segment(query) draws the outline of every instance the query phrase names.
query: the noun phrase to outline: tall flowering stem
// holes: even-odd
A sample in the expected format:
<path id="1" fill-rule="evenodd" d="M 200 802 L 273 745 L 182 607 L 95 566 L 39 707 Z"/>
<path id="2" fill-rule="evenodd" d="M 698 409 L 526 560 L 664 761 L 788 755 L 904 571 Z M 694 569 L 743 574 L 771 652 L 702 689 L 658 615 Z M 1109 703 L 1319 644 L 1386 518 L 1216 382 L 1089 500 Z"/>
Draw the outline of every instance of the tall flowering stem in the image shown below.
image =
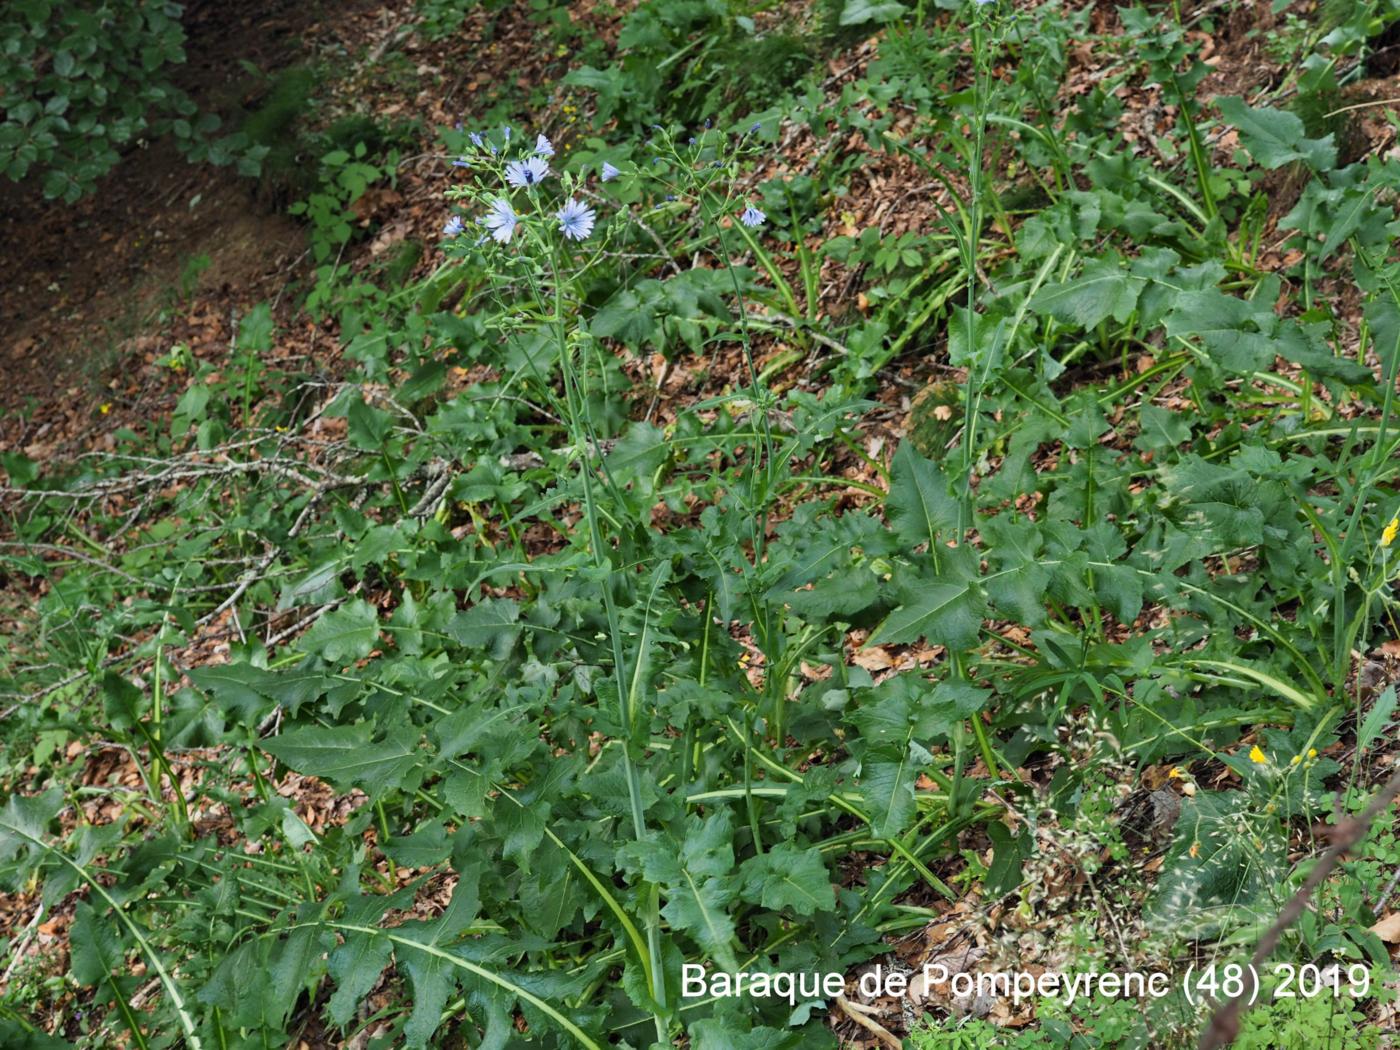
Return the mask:
<path id="1" fill-rule="evenodd" d="M 598 187 L 628 174 L 608 161 L 592 172 L 556 171 L 548 164 L 555 147 L 543 136 L 521 136 L 513 149 L 508 134 L 495 135 L 469 134 L 471 146 L 458 165 L 473 172 L 475 184 L 456 187 L 447 195 L 464 206 L 444 227 L 449 255 L 480 258 L 495 295 L 512 325 L 539 333 L 556 346 L 557 376 L 532 353 L 524 359 L 544 397 L 566 423 L 578 463 L 592 572 L 601 587 L 621 730 L 621 758 L 633 835 L 639 842 L 648 838 L 634 732 L 647 701 L 647 683 L 635 672 L 645 656 L 649 623 L 645 619 L 637 652 L 629 662 L 617 592 L 633 586 L 633 577 L 614 565 L 613 545 L 606 535 L 607 511 L 598 498 L 610 493 L 620 503 L 626 502 L 610 472 L 590 412 L 589 373 L 578 356 L 591 338 L 581 320 L 585 308 L 577 281 L 602 257 L 619 215 L 599 218 L 609 199 Z M 758 439 L 748 454 L 746 495 L 754 571 L 764 564 L 769 496 L 777 476 L 770 412 L 773 403 L 754 360 L 746 294 L 728 243 L 737 228 L 750 240 L 768 220 L 756 201 L 741 198 L 736 189 L 737 159 L 760 148 L 757 125 L 734 136 L 707 128 L 680 148 L 665 129 L 655 128 L 652 163 L 632 173 L 660 186 L 655 209 L 681 215 L 688 207 L 703 231 L 713 235 L 714 259 L 728 270 L 737 310 L 749 390 L 744 393 Z M 659 1044 L 668 1044 L 674 1012 L 663 971 L 659 887 L 643 884 L 641 891 L 646 944 L 633 926 L 628 934 L 645 974 Z M 764 601 L 754 600 L 755 636 L 766 652 L 777 653 L 785 642 Z M 755 791 L 754 748 L 744 749 L 747 814 L 755 850 L 763 852 Z M 763 689 L 772 700 L 772 728 L 781 744 L 784 683 L 772 674 Z M 747 732 L 752 739 L 764 704 L 762 697 L 747 707 Z M 522 310 L 518 292 L 523 284 L 530 302 Z M 659 570 L 651 582 L 657 588 L 663 575 Z"/>
<path id="2" fill-rule="evenodd" d="M 970 355 L 961 446 L 959 518 L 959 535 L 965 541 L 972 524 L 973 510 L 972 475 L 975 467 L 977 426 L 982 390 L 995 359 L 994 347 L 979 347 L 977 340 L 978 255 L 984 212 L 982 199 L 984 182 L 983 161 L 991 81 L 986 31 L 992 5 L 977 2 L 973 5 L 971 34 L 974 69 L 972 130 L 968 168 L 969 194 L 966 211 L 966 234 L 959 240 L 966 283 L 966 299 L 963 315 L 965 344 Z"/>
<path id="3" fill-rule="evenodd" d="M 987 32 L 995 11 L 995 4 L 978 0 L 971 6 L 971 39 L 974 68 L 972 132 L 968 160 L 969 193 L 966 210 L 965 234 L 958 239 L 966 280 L 963 319 L 965 346 L 969 355 L 965 390 L 959 478 L 958 527 L 960 542 L 967 542 L 972 527 L 974 512 L 973 476 L 977 451 L 977 427 L 983 389 L 997 358 L 999 333 L 991 335 L 987 346 L 979 346 L 977 338 L 978 258 L 984 212 L 982 196 L 984 184 L 983 160 L 991 90 L 991 75 Z M 989 739 L 980 719 L 975 715 L 969 719 L 982 759 L 993 779 L 998 775 L 998 765 Z M 954 740 L 960 753 L 955 766 L 954 797 L 957 793 L 962 770 L 962 732 L 960 726 Z M 951 653 L 954 673 L 959 679 L 966 679 L 965 653 Z"/>
<path id="4" fill-rule="evenodd" d="M 611 562 L 600 519 L 597 488 L 600 483 L 621 499 L 604 459 L 590 416 L 583 376 L 574 359 L 579 339 L 570 336 L 581 331 L 579 301 L 569 293 L 575 276 L 588 270 L 603 251 L 603 237 L 594 237 L 597 213 L 574 194 L 583 192 L 583 179 L 573 173 L 553 173 L 546 159 L 555 153 L 547 137 L 538 135 L 532 147 L 524 140 L 516 149 L 529 151 L 514 160 L 505 158 L 511 141 L 507 129 L 500 145 L 477 133 L 470 136 L 474 151 L 468 166 L 485 174 L 475 186 L 455 187 L 448 198 L 463 201 L 475 216 L 475 231 L 459 217 L 444 229 L 452 254 L 481 252 L 494 295 L 506 314 L 519 308 L 509 301 L 511 285 L 522 279 L 534 303 L 516 323 L 545 332 L 555 341 L 563 393 L 562 404 L 549 377 L 542 374 L 533 354 L 525 358 L 543 394 L 566 422 L 577 454 L 592 565 L 601 584 L 623 738 L 621 755 L 634 839 L 641 841 L 648 836 L 633 738 L 639 699 L 629 685 L 635 678 L 623 648 L 624 633 L 613 584 L 631 582 Z M 645 945 L 634 943 L 654 1006 L 653 1017 L 658 1044 L 670 1043 L 668 999 L 663 971 L 658 888 L 646 889 Z"/>
<path id="5" fill-rule="evenodd" d="M 634 679 L 622 648 L 622 627 L 611 584 L 618 573 L 605 551 L 595 497 L 592 458 L 595 454 L 608 483 L 612 484 L 593 429 L 578 374 L 573 367 L 573 353 L 569 342 L 559 256 L 567 249 L 556 245 L 551 255 L 554 295 L 552 325 L 557 340 L 567 405 L 567 414 L 575 447 L 580 452 L 579 463 L 594 566 L 606 581 L 601 589 L 609 631 L 618 698 L 619 716 L 623 729 L 622 756 L 634 837 L 641 842 L 647 835 L 638 771 L 632 749 L 636 713 L 633 695 L 627 684 Z M 651 996 L 663 1008 L 667 1001 L 662 964 L 658 890 L 652 886 L 646 913 L 643 917 L 646 930 Z M 659 1014 L 655 1018 L 658 1042 L 668 1042 L 667 1026 Z M 644 653 L 639 650 L 635 659 L 644 660 Z"/>

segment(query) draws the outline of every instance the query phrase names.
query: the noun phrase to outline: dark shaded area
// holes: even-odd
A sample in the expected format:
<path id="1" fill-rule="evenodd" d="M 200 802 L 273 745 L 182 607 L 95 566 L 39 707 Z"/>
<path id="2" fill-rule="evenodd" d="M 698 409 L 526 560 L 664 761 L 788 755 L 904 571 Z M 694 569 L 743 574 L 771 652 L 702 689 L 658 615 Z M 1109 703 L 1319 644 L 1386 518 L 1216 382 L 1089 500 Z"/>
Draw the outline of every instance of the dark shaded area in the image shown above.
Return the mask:
<path id="1" fill-rule="evenodd" d="M 0 263 L 0 409 L 12 409 L 60 391 L 92 391 L 101 372 L 113 361 L 117 345 L 156 310 L 175 305 L 194 288 L 256 288 L 268 278 L 281 278 L 302 249 L 300 228 L 281 212 L 277 201 L 258 194 L 258 183 L 229 168 L 189 164 L 170 141 L 135 144 L 92 194 L 72 205 L 43 199 L 39 179 L 16 184 L 0 179 L 0 237 L 7 246 Z M 220 135 L 234 130 L 259 107 L 277 82 L 270 74 L 304 59 L 310 38 L 324 12 L 323 4 L 278 0 L 249 4 L 195 0 L 185 12 L 187 62 L 173 69 L 172 79 L 205 109 L 225 120 Z"/>
<path id="2" fill-rule="evenodd" d="M 1371 40 L 1371 51 L 1366 60 L 1365 71 L 1370 77 L 1390 77 L 1400 73 L 1400 22 L 1392 22 Z"/>

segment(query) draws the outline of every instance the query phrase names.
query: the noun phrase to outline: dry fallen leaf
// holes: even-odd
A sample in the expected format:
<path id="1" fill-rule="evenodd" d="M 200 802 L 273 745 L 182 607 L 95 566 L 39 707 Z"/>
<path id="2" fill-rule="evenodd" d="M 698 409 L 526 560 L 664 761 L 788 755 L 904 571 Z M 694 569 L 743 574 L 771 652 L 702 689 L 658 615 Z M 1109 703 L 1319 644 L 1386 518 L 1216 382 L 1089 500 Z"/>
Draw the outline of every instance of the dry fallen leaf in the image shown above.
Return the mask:
<path id="1" fill-rule="evenodd" d="M 1370 932 L 1374 933 L 1383 941 L 1390 943 L 1400 943 L 1400 912 L 1394 912 L 1380 920 L 1370 928 Z"/>
<path id="2" fill-rule="evenodd" d="M 888 653 L 879 647 L 860 649 L 853 655 L 852 660 L 856 665 L 868 671 L 884 670 L 894 666 L 894 662 Z"/>

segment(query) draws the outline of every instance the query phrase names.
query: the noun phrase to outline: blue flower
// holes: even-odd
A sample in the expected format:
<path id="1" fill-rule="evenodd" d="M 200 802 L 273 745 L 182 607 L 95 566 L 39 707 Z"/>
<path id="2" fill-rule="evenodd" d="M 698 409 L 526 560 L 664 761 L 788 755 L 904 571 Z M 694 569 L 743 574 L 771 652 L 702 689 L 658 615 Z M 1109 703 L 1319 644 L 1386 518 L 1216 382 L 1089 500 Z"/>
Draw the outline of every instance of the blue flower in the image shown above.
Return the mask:
<path id="1" fill-rule="evenodd" d="M 498 197 L 491 203 L 489 212 L 479 220 L 491 233 L 491 238 L 504 245 L 510 241 L 519 219 L 510 204 L 505 198 Z"/>
<path id="2" fill-rule="evenodd" d="M 483 145 L 483 137 L 479 132 L 473 131 L 469 133 L 469 138 L 474 147 L 481 148 Z"/>
<path id="3" fill-rule="evenodd" d="M 586 238 L 592 233 L 595 223 L 595 212 L 586 205 L 574 199 L 570 199 L 556 214 L 560 229 L 566 238 L 580 241 Z"/>
<path id="4" fill-rule="evenodd" d="M 454 215 L 447 222 L 443 229 L 443 235 L 450 238 L 458 236 L 464 231 L 465 227 L 463 220 L 460 216 Z"/>
<path id="5" fill-rule="evenodd" d="M 541 157 L 552 157 L 555 152 L 551 142 L 545 135 L 539 133 L 534 150 L 534 155 Z"/>
<path id="6" fill-rule="evenodd" d="M 608 182 L 622 174 L 619 169 L 610 163 L 605 161 L 601 167 L 601 178 L 603 182 Z"/>
<path id="7" fill-rule="evenodd" d="M 508 125 L 503 128 L 504 139 L 507 144 L 509 143 L 511 136 L 511 127 Z"/>
<path id="8" fill-rule="evenodd" d="M 464 156 L 460 156 L 451 163 L 455 167 L 468 168 L 472 165 L 469 160 Z"/>
<path id="9" fill-rule="evenodd" d="M 517 188 L 525 188 L 532 187 L 537 184 L 549 174 L 549 167 L 546 160 L 541 157 L 533 156 L 521 160 L 508 163 L 505 170 L 505 177 L 508 184 Z"/>
<path id="10" fill-rule="evenodd" d="M 761 123 L 756 121 L 751 125 L 750 130 L 749 128 L 750 133 L 758 133 L 761 129 Z"/>
<path id="11" fill-rule="evenodd" d="M 748 205 L 740 216 L 740 220 L 746 227 L 755 228 L 762 225 L 766 220 L 766 216 L 763 211 L 752 205 Z"/>

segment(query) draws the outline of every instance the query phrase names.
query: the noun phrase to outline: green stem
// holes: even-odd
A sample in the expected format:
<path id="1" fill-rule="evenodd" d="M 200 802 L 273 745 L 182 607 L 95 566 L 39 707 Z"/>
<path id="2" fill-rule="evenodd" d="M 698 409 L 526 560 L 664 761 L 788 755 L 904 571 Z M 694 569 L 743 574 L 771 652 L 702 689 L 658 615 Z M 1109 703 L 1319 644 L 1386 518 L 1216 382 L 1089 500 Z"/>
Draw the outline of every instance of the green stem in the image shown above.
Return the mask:
<path id="1" fill-rule="evenodd" d="M 587 449 L 597 450 L 597 443 L 584 419 L 586 411 L 573 367 L 572 358 L 564 325 L 564 299 L 557 261 L 551 253 L 554 301 L 552 324 L 556 335 L 567 403 L 567 414 L 574 441 L 580 453 L 580 475 L 584 491 L 584 506 L 595 568 L 608 575 L 601 589 L 609 630 L 623 739 L 622 758 L 634 838 L 640 843 L 647 835 L 638 770 L 633 759 L 634 709 L 635 689 L 622 648 L 622 629 L 612 590 L 612 582 L 616 572 L 605 553 L 593 487 L 593 469 Z M 662 958 L 657 891 L 652 887 L 645 917 L 652 997 L 659 1007 L 667 1009 L 667 997 L 661 963 Z M 653 1014 L 658 1042 L 668 1042 L 668 1027 L 661 1014 Z M 639 663 L 644 656 L 640 651 L 637 656 Z M 645 631 L 641 643 L 646 644 Z"/>

